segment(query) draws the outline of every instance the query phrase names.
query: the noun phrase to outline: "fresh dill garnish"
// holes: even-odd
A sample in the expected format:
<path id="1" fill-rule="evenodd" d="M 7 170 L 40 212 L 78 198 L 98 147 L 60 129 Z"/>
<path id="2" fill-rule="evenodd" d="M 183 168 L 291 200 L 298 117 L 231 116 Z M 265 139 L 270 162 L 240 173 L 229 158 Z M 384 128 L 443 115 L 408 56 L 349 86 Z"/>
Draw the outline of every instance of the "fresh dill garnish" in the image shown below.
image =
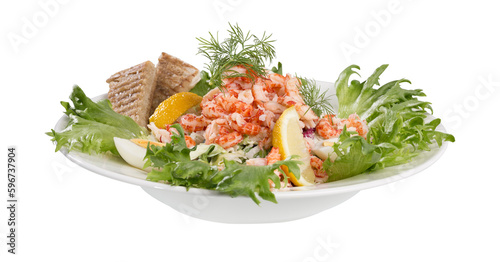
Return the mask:
<path id="1" fill-rule="evenodd" d="M 204 55 L 210 61 L 204 65 L 211 76 L 205 75 L 204 80 L 200 85 L 199 89 L 205 92 L 216 87 L 222 88 L 222 79 L 226 78 L 241 77 L 247 77 L 253 80 L 258 77 L 267 75 L 266 62 L 271 63 L 276 55 L 275 49 L 272 43 L 276 41 L 271 39 L 272 34 L 268 35 L 264 32 L 261 38 L 249 32 L 245 33 L 237 24 L 233 25 L 229 24 L 230 28 L 228 29 L 229 37 L 220 42 L 218 33 L 215 35 L 209 32 L 210 37 L 208 39 L 202 38 L 196 38 L 199 42 L 198 54 Z M 325 92 L 321 92 L 315 81 L 305 78 L 300 78 L 302 84 L 300 92 L 306 104 L 313 110 L 316 115 L 320 116 L 324 114 L 333 114 L 334 110 L 329 101 L 330 97 Z M 246 68 L 247 73 L 240 73 L 234 70 L 230 70 L 235 66 L 242 66 Z M 282 66 L 279 62 L 277 67 L 273 67 L 272 71 L 276 73 L 282 74 Z"/>
<path id="2" fill-rule="evenodd" d="M 271 71 L 278 74 L 283 75 L 282 63 L 280 62 L 278 62 L 277 68 L 276 66 L 271 69 Z"/>
<path id="3" fill-rule="evenodd" d="M 248 77 L 253 80 L 258 76 L 262 76 L 266 75 L 265 65 L 266 61 L 271 62 L 276 55 L 275 49 L 272 43 L 276 41 L 270 39 L 272 35 L 268 35 L 264 32 L 261 38 L 260 38 L 249 32 L 245 33 L 237 24 L 233 26 L 229 23 L 230 29 L 228 29 L 229 37 L 219 42 L 218 32 L 216 36 L 209 32 L 210 39 L 198 38 L 199 44 L 198 54 L 203 54 L 210 62 L 205 64 L 206 68 L 210 73 L 210 80 L 209 84 L 212 88 L 217 87 L 221 87 L 223 78 L 242 77 Z M 247 74 L 238 73 L 230 68 L 238 65 L 244 66 L 247 70 Z"/>
<path id="4" fill-rule="evenodd" d="M 300 77 L 298 77 L 301 82 L 300 93 L 304 101 L 316 115 L 320 117 L 325 114 L 334 114 L 334 109 L 330 102 L 331 96 L 327 96 L 327 91 L 321 92 L 320 88 L 314 80 Z"/>

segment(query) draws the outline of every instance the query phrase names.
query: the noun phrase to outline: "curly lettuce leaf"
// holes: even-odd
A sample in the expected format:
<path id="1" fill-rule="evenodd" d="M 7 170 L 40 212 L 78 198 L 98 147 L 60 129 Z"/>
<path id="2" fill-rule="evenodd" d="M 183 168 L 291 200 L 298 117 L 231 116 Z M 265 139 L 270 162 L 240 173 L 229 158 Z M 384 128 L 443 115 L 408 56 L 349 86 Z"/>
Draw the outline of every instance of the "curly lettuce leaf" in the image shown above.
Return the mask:
<path id="1" fill-rule="evenodd" d="M 90 154 L 95 153 L 101 153 L 110 152 L 117 155 L 119 154 L 114 144 L 113 137 L 117 137 L 127 139 L 146 137 L 147 131 L 136 123 L 129 117 L 114 112 L 108 99 L 95 102 L 87 97 L 81 88 L 75 85 L 70 96 L 73 106 L 68 102 L 61 102 L 69 121 L 67 125 L 62 131 L 58 132 L 52 130 L 46 134 L 52 137 L 52 141 L 56 143 L 56 152 L 65 146 L 69 151 L 75 150 Z"/>
<path id="2" fill-rule="evenodd" d="M 328 159 L 323 163 L 323 168 L 329 175 L 328 182 L 344 179 L 361 173 L 377 163 L 381 159 L 382 155 L 380 148 L 367 142 L 362 136 L 351 136 L 350 131 L 349 133 L 345 127 L 339 137 L 339 141 L 333 145 L 334 152 L 337 156 L 334 162 L 333 162 Z"/>
<path id="3" fill-rule="evenodd" d="M 240 196 L 249 196 L 255 203 L 260 204 L 260 202 L 255 194 L 257 193 L 262 199 L 276 203 L 277 203 L 276 199 L 270 188 L 268 180 L 270 180 L 275 184 L 277 189 L 281 188 L 280 178 L 273 172 L 278 169 L 284 176 L 287 179 L 286 175 L 279 167 L 283 165 L 288 167 L 289 171 L 295 174 L 300 174 L 299 161 L 287 159 L 286 160 L 278 161 L 271 165 L 261 166 L 251 166 L 238 163 L 234 161 L 225 161 L 225 168 L 218 173 L 216 177 L 220 180 L 215 189 L 218 191 L 228 194 L 233 197 Z"/>
<path id="4" fill-rule="evenodd" d="M 383 107 L 388 108 L 404 103 L 406 103 L 398 108 L 398 113 L 408 113 L 414 110 L 420 114 L 425 114 L 426 109 L 432 110 L 429 102 L 422 102 L 418 100 L 417 96 L 425 96 L 421 89 L 409 90 L 400 87 L 400 83 L 412 83 L 406 79 L 395 80 L 383 85 L 377 89 L 374 88 L 375 85 L 379 85 L 379 78 L 389 65 L 383 65 L 376 69 L 374 73 L 365 81 L 361 82 L 354 80 L 349 84 L 349 78 L 354 74 L 358 74 L 353 69 L 360 69 L 355 65 L 351 65 L 342 72 L 335 84 L 336 92 L 339 102 L 339 107 L 338 116 L 342 118 L 347 118 L 350 114 L 357 113 L 361 119 L 366 119 L 369 123 L 377 117 L 384 117 L 382 112 L 379 109 Z"/>
<path id="5" fill-rule="evenodd" d="M 274 171 L 279 169 L 280 165 L 285 165 L 293 172 L 300 173 L 299 165 L 299 161 L 289 159 L 276 162 L 275 164 L 266 166 L 250 166 L 238 163 L 231 160 L 224 160 L 224 169 L 220 170 L 215 166 L 210 165 L 206 160 L 206 157 L 201 157 L 201 160 L 191 160 L 190 153 L 196 151 L 196 148 L 188 149 L 184 140 L 184 133 L 180 125 L 176 124 L 171 126 L 179 130 L 178 134 L 172 134 L 172 142 L 160 147 L 152 145 L 147 149 L 146 158 L 147 160 L 146 165 L 155 167 L 147 176 L 147 180 L 157 182 L 164 181 L 172 185 L 180 186 L 184 186 L 188 189 L 191 187 L 202 188 L 214 190 L 227 194 L 233 197 L 240 196 L 249 196 L 255 203 L 260 204 L 257 194 L 262 199 L 276 203 L 276 199 L 269 186 L 268 180 L 273 181 L 278 189 L 280 186 L 280 182 Z"/>
<path id="6" fill-rule="evenodd" d="M 171 143 L 167 143 L 166 145 L 162 147 L 150 145 L 147 149 L 146 158 L 147 160 L 145 166 L 146 167 L 152 166 L 157 167 L 162 167 L 167 164 L 181 162 L 187 162 L 191 161 L 190 153 L 195 149 L 189 149 L 186 144 L 184 132 L 182 128 L 179 124 L 173 124 L 171 127 L 175 128 L 179 134 L 172 133 L 171 139 L 172 139 Z"/>
<path id="7" fill-rule="evenodd" d="M 379 81 L 380 75 L 384 72 L 388 65 L 382 65 L 364 82 L 353 80 L 349 83 L 350 76 L 358 74 L 354 69 L 360 69 L 355 65 L 351 65 L 342 72 L 335 84 L 339 105 L 338 117 L 345 118 L 354 113 L 359 115 L 361 119 L 366 119 L 369 127 L 369 132 L 366 140 L 358 136 L 349 137 L 344 133 L 338 143 L 334 143 L 334 151 L 338 157 L 334 162 L 328 159 L 324 164 L 325 170 L 330 177 L 330 181 L 346 178 L 365 172 L 406 163 L 421 152 L 430 150 L 430 145 L 436 142 L 439 147 L 445 141 L 455 142 L 455 138 L 451 135 L 435 130 L 440 123 L 440 119 L 435 119 L 427 123 L 427 117 L 433 111 L 429 102 L 421 101 L 417 98 L 425 96 L 421 89 L 410 90 L 401 88 L 400 84 L 411 82 L 405 79 L 396 80 L 380 86 Z"/>

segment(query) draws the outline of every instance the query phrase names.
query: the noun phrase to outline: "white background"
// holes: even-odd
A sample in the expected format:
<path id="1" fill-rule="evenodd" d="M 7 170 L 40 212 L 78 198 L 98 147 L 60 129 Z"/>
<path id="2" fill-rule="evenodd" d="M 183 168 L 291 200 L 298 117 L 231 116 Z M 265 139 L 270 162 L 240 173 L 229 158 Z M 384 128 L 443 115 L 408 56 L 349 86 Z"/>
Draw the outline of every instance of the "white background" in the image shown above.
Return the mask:
<path id="1" fill-rule="evenodd" d="M 500 83 L 499 5 L 491 1 L 364 1 L 273 1 L 228 0 L 180 1 L 62 1 L 46 10 L 41 4 L 50 1 L 2 1 L 0 9 L 1 140 L 1 149 L 6 160 L 6 146 L 15 145 L 18 151 L 19 221 L 18 256 L 6 253 L 7 209 L 0 208 L 0 261 L 325 261 L 499 261 L 500 231 L 500 184 L 498 143 Z M 404 77 L 412 80 L 411 88 L 423 88 L 435 110 L 434 114 L 442 119 L 457 140 L 437 163 L 421 173 L 397 183 L 363 191 L 345 203 L 315 216 L 297 221 L 276 224 L 230 225 L 191 219 L 151 198 L 138 187 L 102 177 L 69 163 L 55 148 L 44 133 L 52 128 L 62 113 L 61 100 L 67 100 L 73 84 L 79 84 L 90 97 L 107 92 L 106 80 L 112 73 L 147 60 L 155 61 L 163 50 L 201 68 L 206 60 L 197 54 L 197 36 L 207 37 L 209 31 L 225 31 L 228 21 L 238 23 L 243 28 L 259 34 L 266 31 L 274 34 L 279 62 L 283 62 L 285 71 L 325 81 L 335 81 L 341 70 L 352 63 L 360 65 L 364 79 L 380 64 L 391 64 L 380 80 L 386 82 Z M 1 199 L 6 200 L 6 176 L 3 170 L 0 185 Z M 328 254 L 318 243 L 322 241 L 335 243 Z M 35 19 L 36 26 L 31 31 L 25 28 Z"/>

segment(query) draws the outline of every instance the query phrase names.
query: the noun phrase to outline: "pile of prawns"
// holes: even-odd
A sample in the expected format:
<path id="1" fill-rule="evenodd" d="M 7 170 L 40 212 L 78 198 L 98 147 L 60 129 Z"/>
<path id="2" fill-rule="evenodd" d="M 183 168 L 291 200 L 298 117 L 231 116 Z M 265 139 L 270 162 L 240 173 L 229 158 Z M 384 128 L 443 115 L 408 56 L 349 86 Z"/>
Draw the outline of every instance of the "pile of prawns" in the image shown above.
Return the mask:
<path id="1" fill-rule="evenodd" d="M 217 144 L 226 149 L 232 148 L 242 142 L 245 136 L 256 142 L 262 151 L 271 149 L 265 158 L 252 158 L 245 161 L 246 165 L 270 165 L 282 159 L 277 147 L 272 147 L 272 131 L 276 122 L 280 116 L 287 108 L 294 106 L 300 118 L 299 124 L 304 129 L 315 129 L 315 133 L 323 139 L 337 138 L 345 125 L 351 131 L 355 131 L 360 135 L 366 138 L 368 128 L 365 121 L 354 114 L 347 119 L 340 119 L 332 115 L 326 115 L 321 118 L 306 104 L 300 93 L 301 82 L 299 78 L 288 75 L 284 76 L 278 73 L 268 72 L 267 76 L 256 76 L 252 78 L 245 76 L 224 78 L 221 87 L 212 89 L 202 98 L 199 115 L 191 113 L 181 116 L 177 121 L 185 131 L 186 145 L 191 148 L 197 144 L 190 134 L 202 131 L 205 144 Z M 309 162 L 315 173 L 317 182 L 325 182 L 328 176 L 323 170 L 323 160 L 312 154 Z M 158 129 L 152 123 L 149 127 L 160 142 L 167 143 L 171 141 L 170 137 L 172 133 L 178 131 L 169 125 L 164 129 Z M 247 69 L 243 66 L 237 66 L 228 70 L 241 75 L 247 75 Z M 306 146 L 310 152 L 313 145 L 313 137 L 304 137 Z M 281 173 L 277 171 L 277 175 L 281 177 Z M 289 181 L 286 186 L 292 186 Z"/>

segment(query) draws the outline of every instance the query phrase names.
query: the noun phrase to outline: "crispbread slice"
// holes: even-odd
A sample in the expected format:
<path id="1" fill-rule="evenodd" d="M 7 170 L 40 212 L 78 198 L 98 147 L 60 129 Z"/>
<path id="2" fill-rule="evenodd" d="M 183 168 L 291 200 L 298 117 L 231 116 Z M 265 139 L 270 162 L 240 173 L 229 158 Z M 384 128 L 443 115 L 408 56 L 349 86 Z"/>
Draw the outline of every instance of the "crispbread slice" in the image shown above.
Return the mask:
<path id="1" fill-rule="evenodd" d="M 157 82 L 150 113 L 151 115 L 158 105 L 170 96 L 176 93 L 189 91 L 200 79 L 199 70 L 195 67 L 175 57 L 163 52 L 159 58 L 158 63 L 156 68 Z"/>
<path id="2" fill-rule="evenodd" d="M 116 73 L 107 79 L 106 81 L 109 85 L 108 99 L 109 99 L 115 112 L 131 117 L 138 124 L 145 127 L 148 123 L 153 96 L 156 86 L 156 74 L 155 65 L 150 61 L 145 62 Z"/>

